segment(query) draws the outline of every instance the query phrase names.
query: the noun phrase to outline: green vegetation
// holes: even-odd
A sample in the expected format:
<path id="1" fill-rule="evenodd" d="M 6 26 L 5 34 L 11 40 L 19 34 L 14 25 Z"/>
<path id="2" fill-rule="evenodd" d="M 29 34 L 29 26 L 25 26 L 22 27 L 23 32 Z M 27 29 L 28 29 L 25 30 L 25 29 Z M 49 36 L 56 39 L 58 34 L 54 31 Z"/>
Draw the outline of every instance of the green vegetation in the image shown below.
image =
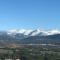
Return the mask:
<path id="1" fill-rule="evenodd" d="M 14 60 L 18 58 L 21 60 L 60 60 L 60 48 L 53 48 L 49 47 L 51 48 L 47 47 L 49 48 L 43 47 L 36 47 L 28 46 L 30 47 L 20 48 L 0 48 L 0 59 L 4 60 L 5 59 L 9 58 L 10 59 L 14 59 Z"/>

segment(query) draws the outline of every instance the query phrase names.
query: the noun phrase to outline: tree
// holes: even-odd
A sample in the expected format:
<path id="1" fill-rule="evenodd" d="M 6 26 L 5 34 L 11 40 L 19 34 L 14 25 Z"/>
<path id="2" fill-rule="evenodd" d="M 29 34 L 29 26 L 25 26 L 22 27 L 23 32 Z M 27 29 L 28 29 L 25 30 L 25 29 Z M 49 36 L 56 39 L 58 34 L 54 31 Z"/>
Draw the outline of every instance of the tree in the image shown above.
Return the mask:
<path id="1" fill-rule="evenodd" d="M 47 53 L 45 53 L 44 60 L 48 60 Z"/>

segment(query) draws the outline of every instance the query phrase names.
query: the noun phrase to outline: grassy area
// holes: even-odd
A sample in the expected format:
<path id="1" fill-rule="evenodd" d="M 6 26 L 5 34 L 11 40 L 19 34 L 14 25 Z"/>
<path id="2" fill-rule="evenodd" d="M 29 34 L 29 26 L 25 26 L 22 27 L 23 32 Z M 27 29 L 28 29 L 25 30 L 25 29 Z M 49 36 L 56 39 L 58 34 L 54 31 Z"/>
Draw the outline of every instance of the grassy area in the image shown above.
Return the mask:
<path id="1" fill-rule="evenodd" d="M 43 48 L 37 47 L 39 48 L 35 47 L 26 47 L 24 48 L 1 48 L 0 51 L 0 58 L 12 58 L 13 59 L 18 58 L 22 60 L 22 59 L 25 60 L 59 60 L 60 58 L 60 48 Z"/>

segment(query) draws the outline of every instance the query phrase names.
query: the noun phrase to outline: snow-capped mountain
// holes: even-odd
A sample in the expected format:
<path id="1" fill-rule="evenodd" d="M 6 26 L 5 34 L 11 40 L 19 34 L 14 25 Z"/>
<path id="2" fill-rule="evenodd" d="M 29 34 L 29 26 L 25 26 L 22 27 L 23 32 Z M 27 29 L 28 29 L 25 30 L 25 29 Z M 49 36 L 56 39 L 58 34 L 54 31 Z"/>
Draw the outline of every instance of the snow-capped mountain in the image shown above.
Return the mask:
<path id="1" fill-rule="evenodd" d="M 60 34 L 60 31 L 56 30 L 45 31 L 40 29 L 34 29 L 36 30 L 28 29 L 29 30 L 25 29 L 17 29 L 19 30 L 13 29 L 14 30 L 1 31 L 0 32 L 0 36 L 4 37 L 6 37 L 4 36 L 9 37 L 13 39 L 18 39 L 16 40 L 21 39 L 27 38 L 33 36 L 46 36 L 53 35 Z"/>
<path id="2" fill-rule="evenodd" d="M 46 30 L 37 29 L 33 30 L 29 29 L 30 30 L 25 29 L 21 29 L 17 30 L 13 29 L 15 30 L 12 30 L 0 31 L 0 46 L 3 45 L 16 44 L 51 44 L 49 43 L 55 44 L 59 44 L 60 46 L 60 31 L 56 30 L 44 31 Z"/>
<path id="3" fill-rule="evenodd" d="M 18 33 L 25 35 L 29 35 L 33 30 L 31 30 L 21 29 L 19 30 L 8 30 L 7 33 L 10 34 L 14 34 L 14 35 Z"/>
<path id="4" fill-rule="evenodd" d="M 7 33 L 8 35 L 12 35 L 21 34 L 28 36 L 38 36 L 36 35 L 41 36 L 52 35 L 56 34 L 60 34 L 60 31 L 56 30 L 52 30 L 48 31 L 40 30 L 41 29 L 31 30 L 22 29 L 18 30 L 8 30 Z"/>

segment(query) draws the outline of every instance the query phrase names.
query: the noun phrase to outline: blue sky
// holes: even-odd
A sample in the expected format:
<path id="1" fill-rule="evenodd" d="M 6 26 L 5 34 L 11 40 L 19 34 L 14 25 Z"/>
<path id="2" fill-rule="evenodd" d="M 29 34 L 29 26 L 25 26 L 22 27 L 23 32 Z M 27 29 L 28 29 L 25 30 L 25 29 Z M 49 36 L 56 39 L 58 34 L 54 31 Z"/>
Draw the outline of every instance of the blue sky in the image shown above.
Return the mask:
<path id="1" fill-rule="evenodd" d="M 0 30 L 13 29 L 18 29 L 22 28 L 27 29 L 34 29 L 38 28 L 45 29 L 59 29 L 60 31 L 60 0 L 0 0 Z"/>

